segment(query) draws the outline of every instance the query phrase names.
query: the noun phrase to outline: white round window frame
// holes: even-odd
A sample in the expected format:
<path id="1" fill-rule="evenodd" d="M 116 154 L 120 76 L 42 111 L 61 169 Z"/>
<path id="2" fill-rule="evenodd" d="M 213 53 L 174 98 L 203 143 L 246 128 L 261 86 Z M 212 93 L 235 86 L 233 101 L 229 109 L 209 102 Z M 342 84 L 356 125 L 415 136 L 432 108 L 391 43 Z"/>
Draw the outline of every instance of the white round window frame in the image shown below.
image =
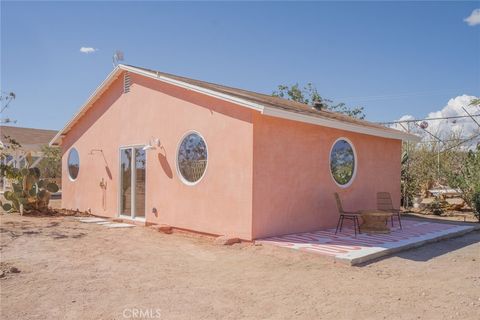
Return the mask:
<path id="1" fill-rule="evenodd" d="M 75 147 L 71 147 L 73 148 L 70 148 L 68 153 L 67 160 L 67 168 L 68 176 L 69 180 L 73 182 L 77 180 L 80 170 L 80 155 L 78 151 Z M 77 175 L 77 177 L 75 178 L 72 177 L 70 172 L 69 163 L 70 157 L 73 150 L 77 153 L 78 157 L 79 169 Z"/>
<path id="2" fill-rule="evenodd" d="M 190 186 L 194 186 L 201 182 L 204 178 L 207 172 L 209 163 L 209 148 L 207 142 L 205 138 L 202 134 L 195 130 L 190 130 L 186 132 L 182 135 L 182 136 L 177 144 L 176 152 L 175 157 L 176 169 L 177 175 L 179 178 L 185 185 Z M 179 167 L 178 156 L 179 150 L 182 143 L 186 137 L 192 133 L 197 135 L 201 137 L 201 138 L 205 144 L 207 152 L 207 163 L 205 167 L 205 169 L 202 175 L 197 181 L 193 182 L 188 181 L 182 174 Z"/>
<path id="3" fill-rule="evenodd" d="M 343 137 L 339 137 L 341 138 L 336 139 L 331 146 L 330 151 L 328 156 L 329 158 L 329 167 L 328 167 L 331 177 L 338 187 L 343 188 L 348 188 L 354 181 L 356 177 L 357 170 L 358 164 L 358 159 L 355 147 L 351 140 L 347 138 Z M 333 175 L 333 173 L 331 167 L 331 155 L 334 147 L 337 142 L 342 140 L 346 141 L 349 144 L 353 151 L 354 155 L 354 171 L 352 176 L 350 180 L 346 184 L 342 185 L 338 183 Z"/>

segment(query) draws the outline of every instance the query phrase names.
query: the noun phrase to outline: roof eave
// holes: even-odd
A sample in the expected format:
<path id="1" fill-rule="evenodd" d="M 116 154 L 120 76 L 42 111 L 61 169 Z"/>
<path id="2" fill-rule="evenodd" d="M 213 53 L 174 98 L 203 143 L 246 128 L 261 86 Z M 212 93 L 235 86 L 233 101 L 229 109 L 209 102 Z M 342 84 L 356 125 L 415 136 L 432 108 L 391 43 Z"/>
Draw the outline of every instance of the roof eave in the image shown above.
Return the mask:
<path id="1" fill-rule="evenodd" d="M 130 66 L 120 65 L 122 69 L 142 75 L 191 90 L 212 96 L 220 99 L 247 107 L 254 110 L 259 111 L 263 114 L 308 123 L 350 131 L 360 133 L 400 140 L 418 142 L 422 139 L 415 135 L 393 129 L 378 129 L 341 121 L 304 115 L 291 111 L 277 109 L 232 96 L 190 84 L 154 73 Z"/>
<path id="2" fill-rule="evenodd" d="M 265 107 L 262 113 L 266 115 L 301 122 L 318 125 L 331 128 L 364 134 L 382 137 L 385 138 L 395 139 L 414 142 L 418 142 L 422 139 L 415 135 L 393 129 L 388 129 L 374 128 L 335 120 L 321 117 L 315 117 L 291 111 L 277 109 L 269 107 Z"/>
<path id="3" fill-rule="evenodd" d="M 418 136 L 392 129 L 386 129 L 374 128 L 321 117 L 315 117 L 291 111 L 277 109 L 247 100 L 184 82 L 133 67 L 119 64 L 96 89 L 79 111 L 51 141 L 48 145 L 60 145 L 64 136 L 93 104 L 99 96 L 103 93 L 122 71 L 127 71 L 183 88 L 210 96 L 229 102 L 258 111 L 266 115 L 328 127 L 354 132 L 388 138 L 416 142 L 422 140 Z"/>

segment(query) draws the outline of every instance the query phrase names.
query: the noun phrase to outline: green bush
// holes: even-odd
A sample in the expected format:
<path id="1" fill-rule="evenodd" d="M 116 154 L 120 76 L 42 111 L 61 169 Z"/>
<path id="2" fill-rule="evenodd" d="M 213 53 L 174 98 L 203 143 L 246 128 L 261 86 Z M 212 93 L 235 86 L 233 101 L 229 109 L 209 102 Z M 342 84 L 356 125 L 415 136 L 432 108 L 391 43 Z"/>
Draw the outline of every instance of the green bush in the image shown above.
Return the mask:
<path id="1" fill-rule="evenodd" d="M 443 208 L 443 204 L 441 200 L 437 197 L 435 199 L 429 206 L 430 209 L 434 215 L 438 215 L 439 216 L 443 214 L 444 212 Z"/>
<path id="2" fill-rule="evenodd" d="M 476 217 L 479 221 L 480 223 L 480 191 L 476 191 L 478 192 L 475 192 L 472 199 L 473 209 L 474 213 Z"/>

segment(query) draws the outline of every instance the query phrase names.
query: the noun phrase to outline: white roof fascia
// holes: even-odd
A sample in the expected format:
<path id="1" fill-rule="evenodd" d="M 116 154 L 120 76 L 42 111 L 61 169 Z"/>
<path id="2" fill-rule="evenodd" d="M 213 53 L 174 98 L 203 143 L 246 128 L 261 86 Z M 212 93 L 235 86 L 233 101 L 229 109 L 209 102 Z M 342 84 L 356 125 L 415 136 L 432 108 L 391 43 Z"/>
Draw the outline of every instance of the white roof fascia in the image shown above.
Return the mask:
<path id="1" fill-rule="evenodd" d="M 320 117 L 315 117 L 295 112 L 277 109 L 278 108 L 265 107 L 263 114 L 266 115 L 290 120 L 313 124 L 336 129 L 376 136 L 387 138 L 417 142 L 421 140 L 421 138 L 415 135 L 396 130 L 397 132 L 393 132 L 390 130 L 384 130 L 351 123 Z"/>

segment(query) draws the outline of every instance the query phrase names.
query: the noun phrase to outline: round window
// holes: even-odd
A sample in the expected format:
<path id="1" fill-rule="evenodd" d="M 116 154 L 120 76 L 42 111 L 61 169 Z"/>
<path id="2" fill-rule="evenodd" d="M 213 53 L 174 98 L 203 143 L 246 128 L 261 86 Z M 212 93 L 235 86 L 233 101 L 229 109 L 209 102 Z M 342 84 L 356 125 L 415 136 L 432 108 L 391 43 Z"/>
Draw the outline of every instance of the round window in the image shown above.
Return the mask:
<path id="1" fill-rule="evenodd" d="M 74 148 L 72 148 L 69 153 L 68 158 L 68 172 L 71 179 L 74 180 L 77 178 L 79 171 L 79 156 L 78 151 Z"/>
<path id="2" fill-rule="evenodd" d="M 343 139 L 338 139 L 334 144 L 331 151 L 330 156 L 330 168 L 332 176 L 337 184 L 344 187 L 349 185 L 355 175 L 356 165 L 355 153 L 353 147 L 347 140 Z"/>
<path id="3" fill-rule="evenodd" d="M 202 178 L 205 173 L 207 165 L 207 147 L 203 138 L 198 133 L 192 132 L 185 135 L 180 144 L 177 157 L 177 169 L 184 183 L 192 185 L 198 182 Z"/>

